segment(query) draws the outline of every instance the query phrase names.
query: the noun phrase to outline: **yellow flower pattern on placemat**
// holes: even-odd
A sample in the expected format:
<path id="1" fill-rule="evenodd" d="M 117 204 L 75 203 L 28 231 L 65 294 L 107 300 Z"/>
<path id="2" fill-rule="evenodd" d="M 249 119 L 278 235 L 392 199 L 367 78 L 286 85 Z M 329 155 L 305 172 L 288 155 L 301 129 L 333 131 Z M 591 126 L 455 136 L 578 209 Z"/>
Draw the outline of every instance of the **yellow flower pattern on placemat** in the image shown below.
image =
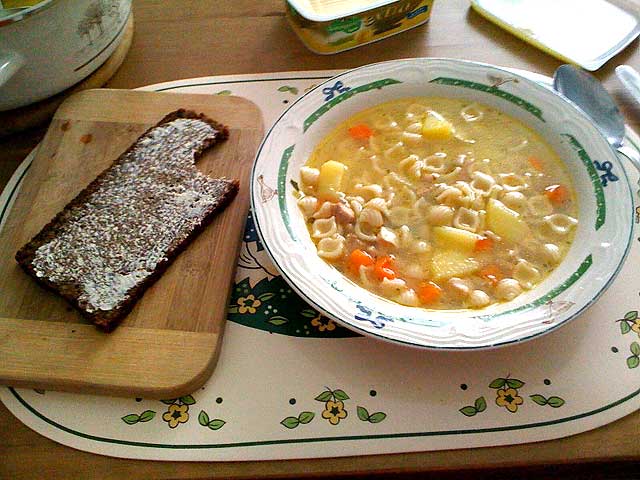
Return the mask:
<path id="1" fill-rule="evenodd" d="M 339 401 L 327 401 L 325 404 L 325 409 L 322 413 L 322 418 L 326 419 L 333 425 L 337 425 L 343 419 L 347 417 L 347 412 L 344 408 L 344 402 L 337 400 Z"/>
<path id="2" fill-rule="evenodd" d="M 242 314 L 248 313 L 255 314 L 257 310 L 256 309 L 263 303 L 258 299 L 256 299 L 254 295 L 252 293 L 246 297 L 239 297 L 237 301 L 238 307 L 238 312 Z"/>
<path id="3" fill-rule="evenodd" d="M 185 404 L 180 405 L 178 404 L 172 404 L 168 406 L 168 410 L 164 413 L 162 417 L 165 422 L 167 422 L 170 428 L 175 428 L 182 423 L 186 423 L 189 419 L 189 406 Z"/>
<path id="4" fill-rule="evenodd" d="M 517 410 L 519 405 L 523 405 L 523 399 L 518 394 L 518 390 L 511 388 L 502 389 L 497 389 L 496 405 L 504 407 L 510 412 L 515 413 Z"/>
<path id="5" fill-rule="evenodd" d="M 336 325 L 334 321 L 320 314 L 319 314 L 311 320 L 311 325 L 317 328 L 321 332 L 328 331 L 332 331 L 336 329 Z"/>

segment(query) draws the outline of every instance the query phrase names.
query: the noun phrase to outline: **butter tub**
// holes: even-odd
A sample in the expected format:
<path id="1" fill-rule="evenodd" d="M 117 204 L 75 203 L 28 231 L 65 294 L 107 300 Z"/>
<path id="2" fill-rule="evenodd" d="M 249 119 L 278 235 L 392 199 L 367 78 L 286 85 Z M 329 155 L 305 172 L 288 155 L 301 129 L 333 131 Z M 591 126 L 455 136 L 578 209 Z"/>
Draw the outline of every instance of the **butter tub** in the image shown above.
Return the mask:
<path id="1" fill-rule="evenodd" d="M 434 0 L 292 0 L 286 0 L 286 15 L 293 29 L 302 41 L 310 50 L 320 54 L 334 54 L 385 38 L 422 24 L 428 21 Z"/>

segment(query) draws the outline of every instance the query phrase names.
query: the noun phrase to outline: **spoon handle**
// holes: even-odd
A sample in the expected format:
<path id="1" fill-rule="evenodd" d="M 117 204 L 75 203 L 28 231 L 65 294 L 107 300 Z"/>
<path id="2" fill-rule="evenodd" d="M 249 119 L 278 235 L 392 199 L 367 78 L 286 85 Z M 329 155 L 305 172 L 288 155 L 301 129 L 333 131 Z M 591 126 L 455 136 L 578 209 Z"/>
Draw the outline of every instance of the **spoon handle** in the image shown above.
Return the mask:
<path id="1" fill-rule="evenodd" d="M 637 102 L 640 103 L 640 75 L 636 70 L 631 67 L 627 65 L 621 65 L 616 68 L 616 73 L 621 82 Z"/>

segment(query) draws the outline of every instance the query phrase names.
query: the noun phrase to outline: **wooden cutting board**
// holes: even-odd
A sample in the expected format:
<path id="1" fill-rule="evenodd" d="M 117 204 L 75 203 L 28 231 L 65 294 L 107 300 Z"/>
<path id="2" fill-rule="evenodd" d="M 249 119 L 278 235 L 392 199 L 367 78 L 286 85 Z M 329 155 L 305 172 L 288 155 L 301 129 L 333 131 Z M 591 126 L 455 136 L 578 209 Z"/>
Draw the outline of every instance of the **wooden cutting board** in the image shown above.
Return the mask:
<path id="1" fill-rule="evenodd" d="M 217 361 L 236 264 L 249 206 L 249 177 L 256 150 L 263 136 L 262 115 L 254 103 L 240 97 L 98 89 L 78 93 L 66 100 L 57 111 L 35 157 L 0 236 L 0 385 L 111 395 L 166 399 L 194 392 L 210 377 Z M 40 287 L 14 261 L 15 252 L 28 241 L 58 212 L 147 129 L 168 113 L 179 108 L 194 109 L 230 127 L 229 140 L 208 150 L 196 163 L 200 172 L 213 176 L 240 179 L 240 190 L 234 201 L 188 246 L 155 284 L 151 286 L 116 330 L 108 335 L 96 329 L 62 299 Z"/>

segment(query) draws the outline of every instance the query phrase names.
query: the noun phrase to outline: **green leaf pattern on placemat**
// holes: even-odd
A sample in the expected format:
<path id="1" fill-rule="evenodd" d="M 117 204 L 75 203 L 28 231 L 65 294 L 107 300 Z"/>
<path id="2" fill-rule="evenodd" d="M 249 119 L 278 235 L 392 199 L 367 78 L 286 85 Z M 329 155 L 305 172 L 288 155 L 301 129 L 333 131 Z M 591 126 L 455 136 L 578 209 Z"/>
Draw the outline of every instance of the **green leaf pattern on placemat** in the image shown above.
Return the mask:
<path id="1" fill-rule="evenodd" d="M 620 331 L 622 335 L 632 334 L 634 336 L 640 338 L 640 318 L 637 310 L 627 311 L 621 319 L 615 320 L 619 325 Z M 637 341 L 633 341 L 629 347 L 630 355 L 626 357 L 626 364 L 629 369 L 634 369 L 640 366 L 640 343 Z"/>
<path id="2" fill-rule="evenodd" d="M 198 417 L 198 422 L 201 426 L 206 427 L 212 430 L 218 430 L 224 426 L 226 422 L 220 419 L 210 419 L 209 415 L 202 409 Z"/>
<path id="3" fill-rule="evenodd" d="M 137 414 L 133 413 L 126 415 L 121 418 L 125 423 L 129 425 L 133 425 L 137 423 L 143 423 L 147 422 L 151 420 L 156 416 L 156 412 L 151 410 L 144 410 L 141 414 Z"/>
<path id="4" fill-rule="evenodd" d="M 299 92 L 297 87 L 296 87 L 284 85 L 282 86 L 280 86 L 277 90 L 280 92 L 288 92 L 294 95 L 297 95 Z"/>
<path id="5" fill-rule="evenodd" d="M 291 416 L 287 417 L 279 423 L 289 429 L 294 429 L 300 425 L 307 424 L 311 422 L 315 416 L 314 412 L 302 411 L 297 417 Z"/>

